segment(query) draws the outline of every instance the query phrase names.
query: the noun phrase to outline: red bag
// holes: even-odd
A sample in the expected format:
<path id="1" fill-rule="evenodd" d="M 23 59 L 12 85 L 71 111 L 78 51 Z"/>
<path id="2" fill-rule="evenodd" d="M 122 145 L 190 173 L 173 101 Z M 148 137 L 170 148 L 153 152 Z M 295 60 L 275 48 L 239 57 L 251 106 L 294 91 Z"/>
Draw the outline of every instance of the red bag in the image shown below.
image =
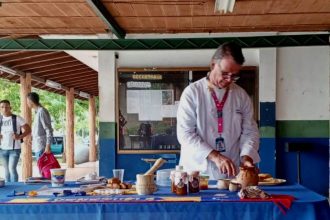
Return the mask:
<path id="1" fill-rule="evenodd" d="M 50 169 L 61 168 L 60 164 L 59 163 L 53 154 L 54 153 L 43 153 L 39 159 L 38 158 L 37 164 L 39 171 L 42 176 L 43 177 L 49 179 L 51 178 L 51 174 Z"/>

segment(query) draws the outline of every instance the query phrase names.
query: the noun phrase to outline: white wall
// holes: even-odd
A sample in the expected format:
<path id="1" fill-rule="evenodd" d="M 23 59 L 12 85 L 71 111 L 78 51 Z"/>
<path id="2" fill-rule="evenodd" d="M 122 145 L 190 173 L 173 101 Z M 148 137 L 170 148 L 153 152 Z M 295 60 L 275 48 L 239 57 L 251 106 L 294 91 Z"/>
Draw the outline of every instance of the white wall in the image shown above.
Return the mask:
<path id="1" fill-rule="evenodd" d="M 329 120 L 329 99 L 330 49 L 326 46 L 319 46 L 317 47 L 295 47 L 279 48 L 277 54 L 277 73 L 276 116 L 277 120 Z"/>
<path id="2" fill-rule="evenodd" d="M 118 51 L 119 58 L 117 67 L 134 67 L 138 68 L 149 67 L 205 67 L 209 66 L 210 59 L 215 51 L 215 49 L 210 50 L 168 50 L 146 51 Z M 246 59 L 244 65 L 253 66 L 257 66 L 259 62 L 258 49 L 244 49 L 243 52 Z"/>
<path id="3" fill-rule="evenodd" d="M 313 47 L 297 47 L 275 48 L 247 49 L 243 50 L 246 60 L 245 65 L 259 66 L 259 93 L 260 101 L 265 102 L 271 102 L 276 101 L 276 120 L 329 120 L 329 115 L 330 49 L 326 46 L 317 46 Z M 176 51 L 172 50 L 144 51 L 118 51 L 119 58 L 116 67 L 134 67 L 138 68 L 149 67 L 205 67 L 209 65 L 210 58 L 215 50 L 180 50 Z M 114 121 L 115 88 L 114 83 L 115 77 L 114 73 L 115 69 L 115 63 L 114 52 L 105 52 L 99 52 L 99 56 L 100 73 L 99 83 L 100 89 L 101 109 L 100 116 L 103 121 Z"/>
<path id="4" fill-rule="evenodd" d="M 99 117 L 100 121 L 105 122 L 115 122 L 115 107 L 116 103 L 115 78 L 116 67 L 115 52 L 111 51 L 99 51 L 98 55 L 99 67 L 98 79 L 99 91 L 99 106 L 100 104 Z"/>
<path id="5" fill-rule="evenodd" d="M 259 50 L 259 101 L 262 102 L 275 102 L 276 100 L 276 62 L 277 62 L 276 58 L 277 48 L 263 48 Z"/>

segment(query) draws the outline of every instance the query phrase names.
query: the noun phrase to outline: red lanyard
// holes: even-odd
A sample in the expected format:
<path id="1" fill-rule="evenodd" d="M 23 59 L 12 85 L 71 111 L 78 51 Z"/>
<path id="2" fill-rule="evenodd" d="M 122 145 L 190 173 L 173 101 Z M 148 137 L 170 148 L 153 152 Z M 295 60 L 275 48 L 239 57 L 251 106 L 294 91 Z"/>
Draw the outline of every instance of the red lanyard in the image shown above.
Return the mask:
<path id="1" fill-rule="evenodd" d="M 218 127 L 218 133 L 221 135 L 223 131 L 223 108 L 228 96 L 229 89 L 227 88 L 225 93 L 220 103 L 213 89 L 210 90 L 211 92 L 212 97 L 215 103 L 217 109 Z"/>

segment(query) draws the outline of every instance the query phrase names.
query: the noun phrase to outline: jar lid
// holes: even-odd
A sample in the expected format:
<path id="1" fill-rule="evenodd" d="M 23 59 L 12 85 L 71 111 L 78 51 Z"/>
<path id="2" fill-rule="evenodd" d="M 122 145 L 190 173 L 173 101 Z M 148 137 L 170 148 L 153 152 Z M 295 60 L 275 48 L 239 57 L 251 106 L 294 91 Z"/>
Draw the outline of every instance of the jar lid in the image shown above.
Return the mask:
<path id="1" fill-rule="evenodd" d="M 209 179 L 209 175 L 204 173 L 203 173 L 199 175 L 201 176 L 200 177 L 205 179 Z"/>
<path id="2" fill-rule="evenodd" d="M 199 171 L 190 171 L 189 170 L 188 175 L 196 177 L 199 176 Z"/>
<path id="3" fill-rule="evenodd" d="M 176 171 L 175 174 L 176 179 L 178 177 L 187 177 L 188 176 L 187 172 L 183 171 Z"/>
<path id="4" fill-rule="evenodd" d="M 175 170 L 180 171 L 184 170 L 183 169 L 183 166 L 181 165 L 176 165 L 176 166 Z"/>

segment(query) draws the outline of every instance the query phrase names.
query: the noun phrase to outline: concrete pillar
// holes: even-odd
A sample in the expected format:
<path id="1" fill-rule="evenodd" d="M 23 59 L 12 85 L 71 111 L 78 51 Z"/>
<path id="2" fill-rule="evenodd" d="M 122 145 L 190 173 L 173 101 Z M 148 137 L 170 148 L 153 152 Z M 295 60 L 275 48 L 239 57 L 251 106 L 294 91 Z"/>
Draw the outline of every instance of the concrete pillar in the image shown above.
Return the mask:
<path id="1" fill-rule="evenodd" d="M 276 84 L 277 49 L 275 48 L 265 48 L 259 50 L 259 84 L 260 120 L 259 128 L 260 126 L 260 147 L 259 152 L 261 157 L 260 168 L 262 172 L 266 172 L 272 174 L 274 177 L 276 173 L 276 160 L 275 156 L 276 148 Z"/>
<path id="2" fill-rule="evenodd" d="M 100 51 L 98 55 L 99 61 L 99 71 L 98 75 L 99 87 L 99 101 L 100 105 L 99 120 L 100 121 L 99 128 L 100 128 L 99 135 L 99 172 L 101 176 L 112 177 L 112 169 L 116 167 L 116 125 L 115 121 L 116 99 L 116 60 L 114 51 Z"/>

